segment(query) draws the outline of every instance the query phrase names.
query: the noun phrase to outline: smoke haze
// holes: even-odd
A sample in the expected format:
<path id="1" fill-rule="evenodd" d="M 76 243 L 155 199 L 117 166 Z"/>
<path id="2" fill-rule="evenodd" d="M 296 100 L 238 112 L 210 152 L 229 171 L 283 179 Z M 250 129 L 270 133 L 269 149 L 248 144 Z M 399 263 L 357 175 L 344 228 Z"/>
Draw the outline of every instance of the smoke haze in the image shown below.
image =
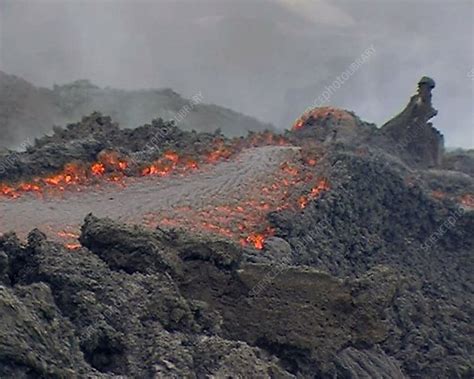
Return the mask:
<path id="1" fill-rule="evenodd" d="M 266 0 L 108 1 L 44 1 L 0 0 L 0 70 L 23 77 L 36 85 L 48 87 L 86 77 L 98 85 L 130 89 L 170 87 L 188 97 L 202 91 L 205 101 L 222 105 L 285 128 L 303 111 L 372 44 L 376 52 L 329 98 L 328 103 L 355 111 L 363 119 L 381 124 L 400 111 L 406 104 L 420 76 L 429 75 L 437 81 L 433 103 L 440 111 L 433 123 L 443 133 L 448 146 L 473 147 L 474 59 L 474 2 L 470 0 L 438 1 L 418 1 Z"/>

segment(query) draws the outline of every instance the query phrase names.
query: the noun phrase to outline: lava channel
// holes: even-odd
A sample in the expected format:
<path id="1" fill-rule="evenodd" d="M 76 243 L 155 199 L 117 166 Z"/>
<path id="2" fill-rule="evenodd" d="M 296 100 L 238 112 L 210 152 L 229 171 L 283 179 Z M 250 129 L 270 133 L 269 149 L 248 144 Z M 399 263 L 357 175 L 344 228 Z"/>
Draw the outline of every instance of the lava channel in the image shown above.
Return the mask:
<path id="1" fill-rule="evenodd" d="M 18 198 L 0 197 L 0 233 L 15 231 L 23 239 L 30 230 L 38 226 L 51 238 L 64 243 L 71 248 L 79 247 L 77 237 L 84 217 L 89 213 L 123 222 L 141 224 L 150 227 L 178 227 L 194 231 L 218 234 L 245 245 L 261 249 L 266 238 L 274 233 L 267 220 L 268 212 L 289 208 L 299 211 L 330 186 L 325 179 L 314 178 L 309 169 L 315 162 L 304 168 L 299 148 L 288 146 L 265 146 L 245 149 L 231 159 L 208 165 L 185 175 L 152 175 L 152 167 L 163 170 L 163 162 L 150 165 L 146 176 L 125 178 L 123 186 L 107 185 L 91 186 L 81 191 L 63 191 L 60 196 L 22 196 Z M 168 155 L 168 167 L 176 167 L 178 160 L 176 156 Z M 105 172 L 98 166 L 93 169 L 101 175 Z M 117 159 L 114 164 L 119 165 L 121 161 Z M 305 190 L 307 195 L 301 195 Z"/>

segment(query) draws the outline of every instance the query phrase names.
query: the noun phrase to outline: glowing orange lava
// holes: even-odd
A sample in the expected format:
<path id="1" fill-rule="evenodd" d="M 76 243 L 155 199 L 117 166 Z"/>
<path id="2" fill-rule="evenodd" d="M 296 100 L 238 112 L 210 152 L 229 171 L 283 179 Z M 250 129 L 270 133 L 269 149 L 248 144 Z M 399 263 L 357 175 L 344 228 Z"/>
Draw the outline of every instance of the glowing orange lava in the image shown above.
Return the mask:
<path id="1" fill-rule="evenodd" d="M 99 176 L 103 175 L 105 172 L 105 168 L 103 164 L 101 163 L 95 163 L 91 166 L 91 170 L 94 175 Z"/>
<path id="2" fill-rule="evenodd" d="M 123 175 L 123 171 L 128 168 L 128 163 L 123 159 L 119 158 L 118 154 L 114 152 L 104 152 L 98 155 L 98 161 L 88 166 L 84 163 L 80 162 L 73 162 L 66 164 L 61 172 L 43 177 L 36 177 L 29 181 L 12 184 L 0 183 L 0 195 L 12 198 L 19 198 L 23 193 L 31 192 L 41 194 L 49 190 L 56 190 L 63 191 L 68 187 L 76 185 L 86 185 L 94 183 L 98 177 L 102 177 L 106 180 L 114 182 L 118 181 Z"/>
<path id="3" fill-rule="evenodd" d="M 297 211 L 304 208 L 324 191 L 329 190 L 329 182 L 325 179 L 317 180 L 313 177 L 318 158 L 310 155 L 283 163 L 277 173 L 265 173 L 261 180 L 256 180 L 255 187 L 240 198 L 223 205 L 208 205 L 196 210 L 188 207 L 174 208 L 159 214 L 149 214 L 144 221 L 147 226 L 178 227 L 196 231 L 218 234 L 247 246 L 252 246 L 257 249 L 263 249 L 267 238 L 275 234 L 275 230 L 271 226 L 268 219 L 269 212 L 290 209 Z M 28 192 L 41 194 L 55 190 L 62 191 L 72 186 L 77 186 L 77 190 L 84 190 L 84 185 L 97 185 L 104 181 L 125 185 L 123 180 L 128 176 L 156 176 L 160 177 L 191 172 L 205 165 L 230 159 L 246 148 L 273 145 L 287 145 L 288 141 L 282 136 L 267 132 L 250 134 L 247 138 L 237 138 L 226 141 L 218 137 L 208 148 L 200 149 L 198 153 L 186 155 L 170 150 L 166 151 L 157 159 L 142 168 L 131 166 L 128 159 L 116 152 L 106 151 L 99 154 L 96 162 L 86 163 L 70 162 L 58 173 L 15 184 L 0 183 L 0 195 L 14 199 Z M 77 242 L 78 234 L 70 231 L 55 232 L 70 250 L 81 247 Z"/>
<path id="4" fill-rule="evenodd" d="M 127 158 L 114 151 L 104 151 L 99 154 L 96 161 L 89 165 L 83 162 L 70 162 L 58 173 L 41 177 L 36 177 L 29 181 L 17 183 L 0 183 L 0 196 L 16 199 L 25 193 L 31 192 L 41 194 L 47 191 L 56 189 L 62 191 L 73 185 L 88 185 L 97 183 L 97 179 L 101 178 L 106 181 L 120 183 L 125 176 L 134 176 L 138 174 L 142 176 L 154 175 L 159 176 L 168 176 L 175 172 L 182 173 L 195 170 L 205 163 L 216 163 L 224 159 L 228 159 L 240 152 L 244 148 L 256 146 L 275 145 L 287 145 L 286 139 L 282 136 L 267 131 L 260 133 L 251 133 L 246 139 L 236 138 L 226 142 L 223 138 L 217 137 L 209 150 L 203 151 L 199 157 L 182 156 L 171 150 L 166 151 L 161 157 L 137 172 L 131 169 Z"/>
<path id="5" fill-rule="evenodd" d="M 350 113 L 344 110 L 332 107 L 325 106 L 327 107 L 317 107 L 305 112 L 302 116 L 295 121 L 292 128 L 294 130 L 298 130 L 303 128 L 303 127 L 310 118 L 314 119 L 317 123 L 317 121 L 326 119 L 330 117 L 340 121 L 346 122 L 351 124 L 355 124 L 355 117 Z"/>
<path id="6" fill-rule="evenodd" d="M 79 233 L 72 231 L 63 230 L 56 233 L 64 242 L 65 240 L 64 245 L 67 249 L 71 250 L 75 250 L 79 249 L 82 245 L 78 242 L 79 234 Z"/>
<path id="7" fill-rule="evenodd" d="M 80 248 L 81 248 L 81 244 L 79 243 L 66 243 L 65 246 L 67 249 L 72 250 L 76 250 Z"/>
<path id="8" fill-rule="evenodd" d="M 144 176 L 152 175 L 161 176 L 165 176 L 170 174 L 178 168 L 182 171 L 192 168 L 194 166 L 190 166 L 184 162 L 177 153 L 173 151 L 166 151 L 162 156 L 150 165 L 141 170 L 141 175 Z"/>
<path id="9" fill-rule="evenodd" d="M 299 205 L 301 209 L 305 209 L 309 202 L 309 201 L 318 197 L 321 193 L 321 192 L 329 190 L 329 184 L 327 180 L 323 178 L 319 180 L 317 184 L 311 189 L 310 193 L 306 195 L 302 195 L 298 200 Z"/>
<path id="10" fill-rule="evenodd" d="M 256 185 L 251 192 L 244 195 L 237 201 L 232 201 L 228 204 L 215 206 L 210 205 L 201 209 L 194 209 L 188 206 L 176 208 L 167 212 L 158 214 L 149 213 L 145 218 L 144 223 L 153 228 L 157 226 L 173 228 L 182 228 L 198 232 L 208 232 L 220 235 L 238 242 L 244 246 L 251 246 L 259 250 L 264 248 L 266 238 L 275 235 L 275 231 L 271 226 L 267 217 L 270 212 L 285 209 L 292 209 L 296 211 L 302 208 L 300 199 L 304 197 L 304 206 L 317 197 L 324 191 L 330 189 L 327 179 L 314 180 L 308 165 L 301 165 L 301 161 L 296 160 L 283 163 L 278 171 L 269 176 L 270 182 L 266 181 Z M 298 198 L 298 194 L 302 192 L 311 183 L 315 183 L 310 189 L 309 193 Z"/>
<path id="11" fill-rule="evenodd" d="M 243 245 L 249 244 L 254 246 L 257 250 L 261 250 L 264 248 L 264 244 L 265 240 L 269 235 L 269 233 L 260 234 L 260 233 L 249 235 L 243 243 Z"/>
<path id="12" fill-rule="evenodd" d="M 234 153 L 234 151 L 223 143 L 224 142 L 221 142 L 216 145 L 215 149 L 207 154 L 207 162 L 210 163 L 214 163 L 222 159 L 227 159 L 231 157 Z"/>

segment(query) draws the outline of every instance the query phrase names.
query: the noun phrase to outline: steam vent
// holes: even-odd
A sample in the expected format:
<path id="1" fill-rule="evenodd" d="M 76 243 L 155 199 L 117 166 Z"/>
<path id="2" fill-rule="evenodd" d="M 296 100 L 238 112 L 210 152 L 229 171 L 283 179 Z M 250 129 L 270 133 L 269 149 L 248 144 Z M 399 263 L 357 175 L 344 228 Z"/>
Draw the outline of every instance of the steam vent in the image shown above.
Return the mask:
<path id="1" fill-rule="evenodd" d="M 394 147 L 401 156 L 419 166 L 430 167 L 440 166 L 444 149 L 444 139 L 442 134 L 432 126 L 431 119 L 437 115 L 437 110 L 432 107 L 432 91 L 435 87 L 435 82 L 431 77 L 423 76 L 418 83 L 418 89 L 416 94 L 412 96 L 408 104 L 402 112 L 382 126 L 382 133 L 394 140 Z"/>

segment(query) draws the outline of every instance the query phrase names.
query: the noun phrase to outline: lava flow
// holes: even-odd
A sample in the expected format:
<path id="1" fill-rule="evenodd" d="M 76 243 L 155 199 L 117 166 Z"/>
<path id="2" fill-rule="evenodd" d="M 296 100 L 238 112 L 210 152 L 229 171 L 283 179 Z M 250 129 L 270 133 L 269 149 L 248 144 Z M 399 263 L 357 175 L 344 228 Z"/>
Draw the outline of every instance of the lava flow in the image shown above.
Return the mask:
<path id="1" fill-rule="evenodd" d="M 246 148 L 271 145 L 283 146 L 287 144 L 286 138 L 271 132 L 263 132 L 261 133 L 253 133 L 244 139 L 237 138 L 226 142 L 221 138 L 216 138 L 210 149 L 205 149 L 196 157 L 182 155 L 175 151 L 169 150 L 164 152 L 162 156 L 147 165 L 139 164 L 132 165 L 130 159 L 114 151 L 104 151 L 99 154 L 96 161 L 89 164 L 82 162 L 71 162 L 65 165 L 61 171 L 48 175 L 35 177 L 30 180 L 14 183 L 0 183 L 0 196 L 16 198 L 28 193 L 40 194 L 61 192 L 70 189 L 77 191 L 82 191 L 81 186 L 88 186 L 100 183 L 100 180 L 118 183 L 125 185 L 124 179 L 128 176 L 166 176 L 176 173 L 181 174 L 196 170 L 201 166 L 209 163 L 214 164 L 234 156 Z"/>
<path id="2" fill-rule="evenodd" d="M 97 161 L 88 165 L 75 163 L 68 164 L 60 173 L 9 186 L 2 185 L 0 192 L 12 200 L 0 200 L 3 211 L 0 217 L 0 225 L 6 225 L 24 235 L 39 224 L 54 231 L 58 239 L 71 249 L 79 247 L 77 240 L 80 224 L 87 213 L 92 212 L 98 216 L 134 223 L 143 223 L 150 227 L 164 227 L 183 228 L 191 231 L 217 234 L 257 249 L 263 249 L 266 238 L 276 233 L 266 218 L 270 212 L 290 209 L 296 212 L 304 208 L 324 191 L 329 189 L 328 180 L 314 176 L 316 158 L 302 159 L 300 149 L 288 146 L 283 138 L 276 138 L 269 134 L 259 134 L 247 140 L 236 139 L 231 144 L 217 141 L 213 147 L 198 157 L 181 155 L 174 151 L 166 151 L 160 158 L 134 173 L 128 159 L 110 151 L 100 154 Z M 59 189 L 63 196 L 34 196 L 18 198 L 26 192 L 43 193 L 54 193 Z M 96 186 L 104 181 L 119 183 L 124 186 Z M 264 145 L 256 148 L 248 145 Z M 170 175 L 174 173 L 190 175 Z M 65 191 L 66 187 L 75 191 Z"/>
<path id="3" fill-rule="evenodd" d="M 265 240 L 275 233 L 267 218 L 268 213 L 285 209 L 290 209 L 294 211 L 305 208 L 311 200 L 315 199 L 324 191 L 329 190 L 329 184 L 326 178 L 314 179 L 308 166 L 301 164 L 300 160 L 282 163 L 275 172 L 270 175 L 271 180 L 267 181 L 262 178 L 257 178 L 247 191 L 238 199 L 229 199 L 226 204 L 217 206 L 210 204 L 199 209 L 187 206 L 165 211 L 158 214 L 151 212 L 145 216 L 144 223 L 151 227 L 165 227 L 182 228 L 199 232 L 208 232 L 218 234 L 240 242 L 244 246 L 250 245 L 258 249 L 263 249 Z M 305 188 L 310 188 L 307 194 L 297 197 L 296 194 L 303 192 Z M 311 159 L 310 163 L 315 164 L 315 160 Z"/>
<path id="4" fill-rule="evenodd" d="M 80 192 L 82 186 L 97 183 L 99 178 L 109 181 L 114 182 L 120 181 L 124 176 L 124 172 L 128 167 L 128 161 L 119 157 L 118 153 L 111 151 L 109 152 L 105 151 L 98 155 L 98 161 L 91 164 L 87 164 L 82 162 L 72 162 L 65 165 L 63 169 L 59 173 L 43 176 L 34 177 L 32 180 L 12 184 L 0 183 L 0 195 L 12 198 L 18 198 L 27 193 L 35 193 L 40 195 L 47 192 L 52 194 L 64 191 L 68 188 L 73 188 Z"/>
<path id="5" fill-rule="evenodd" d="M 330 188 L 327 180 L 323 178 L 319 181 L 317 183 L 311 190 L 307 195 L 303 195 L 298 199 L 298 203 L 300 207 L 300 208 L 304 209 L 308 204 L 310 200 L 315 199 L 324 191 L 326 191 Z"/>

